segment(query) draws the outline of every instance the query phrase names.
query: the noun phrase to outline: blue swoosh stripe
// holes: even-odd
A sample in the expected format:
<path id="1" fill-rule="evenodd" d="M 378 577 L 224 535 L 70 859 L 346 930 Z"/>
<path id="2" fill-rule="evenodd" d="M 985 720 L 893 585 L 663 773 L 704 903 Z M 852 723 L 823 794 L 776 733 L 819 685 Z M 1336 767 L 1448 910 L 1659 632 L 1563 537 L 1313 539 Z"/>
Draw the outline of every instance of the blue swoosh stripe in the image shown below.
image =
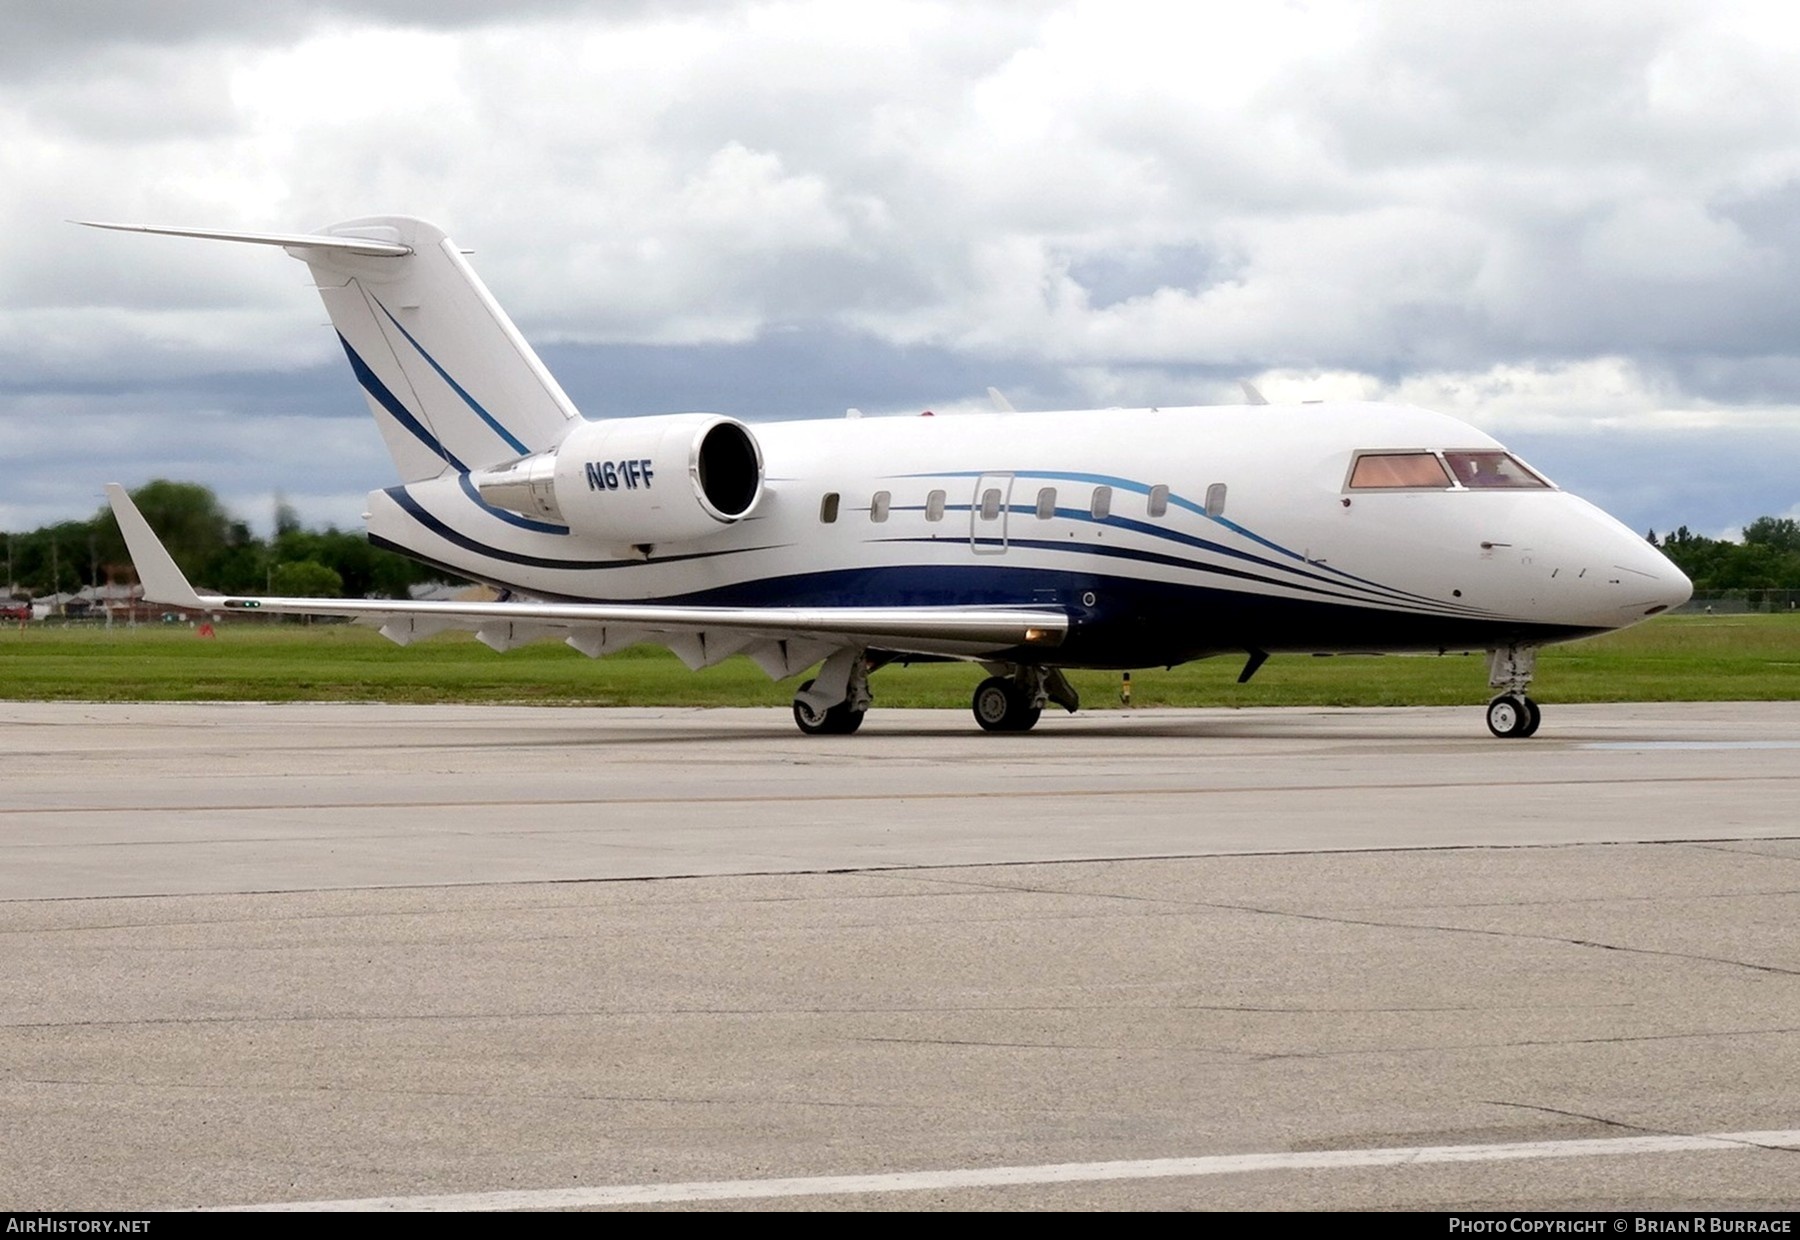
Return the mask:
<path id="1" fill-rule="evenodd" d="M 1311 579 L 1326 584 L 1342 584 L 1353 585 L 1386 597 L 1392 601 L 1421 603 L 1454 611 L 1478 611 L 1463 604 L 1450 603 L 1430 596 L 1396 589 L 1339 571 L 1330 578 L 1312 570 L 1312 562 L 1296 556 L 1309 567 L 1305 571 L 1217 543 L 1129 518 L 1110 517 L 1101 522 L 1082 509 L 1068 511 L 1069 519 L 1124 528 L 1147 536 L 1228 556 L 1272 569 Z"/>
<path id="2" fill-rule="evenodd" d="M 1439 615 L 1448 618 L 1498 618 L 1498 614 L 1429 600 L 1419 602 L 1403 599 L 1371 598 L 1345 592 L 1351 587 L 1329 588 L 1337 583 L 1328 582 L 1318 585 L 1292 581 L 1231 567 L 1207 564 L 1168 554 L 1125 547 L 1085 545 L 1073 546 L 1061 541 L 1011 538 L 1007 545 L 1046 552 L 1081 554 L 1184 569 L 1299 591 L 1312 596 L 1343 601 L 1369 607 L 1384 606 L 1404 610 L 1411 614 Z M 908 537 L 880 540 L 889 543 L 925 543 L 943 541 Z M 999 546 L 997 538 L 990 545 Z"/>
<path id="3" fill-rule="evenodd" d="M 511 447 L 521 455 L 527 455 L 531 450 L 513 435 L 460 385 L 449 374 L 419 343 L 391 313 L 383 303 L 370 296 L 382 312 L 419 354 L 470 409 L 474 412 Z"/>
<path id="4" fill-rule="evenodd" d="M 459 486 L 466 496 L 486 513 L 509 524 L 536 532 L 565 536 L 571 532 L 568 527 L 537 521 L 487 503 L 473 484 L 468 473 L 458 475 Z"/>
<path id="5" fill-rule="evenodd" d="M 1128 530 L 1155 539 L 1207 551 L 1326 583 L 1349 583 L 1381 595 L 1394 602 L 1420 603 L 1458 613 L 1482 614 L 1477 609 L 1390 587 L 1323 565 L 1330 578 L 1314 570 L 1314 563 L 1220 518 L 1208 518 L 1235 530 L 1261 545 L 1268 546 L 1309 566 L 1300 570 L 1242 550 L 1138 520 L 1117 515 L 1097 519 L 1086 509 L 1057 507 L 1055 513 L 1058 518 Z M 1014 475 L 1119 485 L 1123 489 L 1147 494 L 1149 487 L 1104 475 L 1050 472 Z M 1036 513 L 1032 504 L 1008 504 L 1006 510 L 1031 516 Z M 948 505 L 945 512 L 973 511 L 973 505 Z M 910 477 L 984 476 L 973 472 L 966 474 L 906 475 Z M 1212 572 L 1210 566 L 1191 561 L 1176 561 Z M 998 546 L 999 539 L 976 540 Z M 1204 517 L 1204 510 L 1194 510 Z M 1182 500 L 1182 506 L 1192 508 Z"/>
<path id="6" fill-rule="evenodd" d="M 581 560 L 525 554 L 494 546 L 456 530 L 428 510 L 402 486 L 394 486 L 384 491 L 399 507 L 425 528 L 457 546 L 495 560 L 531 567 L 573 571 L 606 570 L 644 567 L 646 563 L 665 564 L 777 549 L 785 544 L 656 557 L 655 561 L 623 560 Z M 460 575 L 470 575 L 472 567 L 464 566 L 454 570 Z"/>
<path id="7" fill-rule="evenodd" d="M 376 375 L 340 332 L 338 337 L 347 355 L 358 382 L 373 399 L 406 430 L 430 450 L 460 472 L 467 473 L 470 468 L 459 460 L 424 426 L 411 413 Z"/>
<path id="8" fill-rule="evenodd" d="M 1148 495 L 1151 488 L 1148 484 L 1117 476 L 1070 471 L 999 470 L 979 470 L 897 475 L 892 477 L 919 478 L 978 478 L 992 474 L 1004 474 L 1019 478 L 1038 478 L 1106 485 L 1133 493 Z M 1252 542 L 1309 566 L 1315 564 L 1301 553 L 1291 550 L 1224 517 L 1208 514 L 1204 507 L 1171 491 L 1168 499 L 1171 504 L 1222 526 Z M 1327 573 L 1336 578 L 1405 598 L 1411 598 L 1439 605 L 1447 605 L 1428 597 L 1398 590 L 1328 565 L 1318 565 Z M 1183 536 L 1117 517 L 1108 519 L 1117 524 L 1130 525 L 1149 535 L 1183 541 Z M 1214 544 L 1204 544 L 1222 553 L 1242 556 L 1255 562 L 1269 563 Z M 1019 506 L 1008 503 L 1008 511 L 1018 510 Z"/>

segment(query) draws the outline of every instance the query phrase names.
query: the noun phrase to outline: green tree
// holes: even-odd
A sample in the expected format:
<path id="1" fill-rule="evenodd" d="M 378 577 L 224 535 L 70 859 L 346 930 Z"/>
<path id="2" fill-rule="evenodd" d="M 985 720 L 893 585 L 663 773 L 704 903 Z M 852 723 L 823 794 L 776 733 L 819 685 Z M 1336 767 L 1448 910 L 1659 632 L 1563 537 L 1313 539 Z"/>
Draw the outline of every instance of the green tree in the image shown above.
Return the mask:
<path id="1" fill-rule="evenodd" d="M 131 492 L 132 499 L 182 570 L 192 579 L 211 585 L 207 568 L 233 545 L 249 539 L 249 530 L 240 523 L 234 523 L 213 492 L 203 485 L 156 479 Z M 100 510 L 93 521 L 103 562 L 122 563 L 128 560 L 123 538 L 109 506 Z"/>
<path id="2" fill-rule="evenodd" d="M 134 500 L 180 567 L 198 587 L 234 594 L 280 593 L 322 597 L 406 597 L 409 585 L 446 579 L 444 572 L 372 545 L 361 532 L 304 530 L 291 506 L 278 499 L 275 511 L 276 534 L 272 544 L 256 537 L 245 522 L 232 518 L 209 487 L 158 479 L 131 492 Z M 103 507 L 89 520 L 63 523 L 9 536 L 13 576 L 22 591 L 34 596 L 73 591 L 86 584 L 101 584 L 107 568 L 129 564 L 129 555 L 110 507 Z M 307 589 L 296 589 L 291 575 L 283 576 L 284 588 L 271 589 L 283 567 L 310 562 L 333 573 L 336 586 L 314 575 Z"/>
<path id="3" fill-rule="evenodd" d="M 1756 519 L 1744 527 L 1744 540 L 1746 544 L 1766 546 L 1780 553 L 1800 554 L 1800 522 L 1792 518 L 1780 518 L 1765 516 Z"/>
<path id="4" fill-rule="evenodd" d="M 275 566 L 269 574 L 269 584 L 273 593 L 278 596 L 316 598 L 338 598 L 343 596 L 343 580 L 337 572 L 315 560 L 284 562 Z"/>

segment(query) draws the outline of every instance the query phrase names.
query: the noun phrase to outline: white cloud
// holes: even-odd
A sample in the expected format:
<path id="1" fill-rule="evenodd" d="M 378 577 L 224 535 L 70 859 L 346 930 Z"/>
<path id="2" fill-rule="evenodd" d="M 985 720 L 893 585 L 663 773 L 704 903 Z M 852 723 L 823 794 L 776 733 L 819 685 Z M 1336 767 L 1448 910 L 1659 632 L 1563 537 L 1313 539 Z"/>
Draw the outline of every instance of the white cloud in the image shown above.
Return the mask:
<path id="1" fill-rule="evenodd" d="M 300 267 L 273 253 L 72 229 L 66 217 L 285 230 L 384 211 L 422 215 L 449 226 L 531 338 L 547 343 L 749 344 L 790 329 L 863 334 L 882 344 L 1062 370 L 1060 397 L 1110 404 L 1234 398 L 1230 379 L 1254 372 L 1267 387 L 1417 400 L 1498 429 L 1790 424 L 1800 397 L 1800 37 L 1781 6 L 1670 1 L 1448 6 L 1362 0 L 1241 6 L 1140 3 L 889 4 L 880 16 L 819 0 L 605 6 L 340 0 L 333 4 L 171 2 L 155 21 L 99 21 L 91 3 L 28 7 L 1 56 L 0 135 L 10 166 L 0 208 L 0 356 L 14 387 L 309 367 L 332 356 Z"/>

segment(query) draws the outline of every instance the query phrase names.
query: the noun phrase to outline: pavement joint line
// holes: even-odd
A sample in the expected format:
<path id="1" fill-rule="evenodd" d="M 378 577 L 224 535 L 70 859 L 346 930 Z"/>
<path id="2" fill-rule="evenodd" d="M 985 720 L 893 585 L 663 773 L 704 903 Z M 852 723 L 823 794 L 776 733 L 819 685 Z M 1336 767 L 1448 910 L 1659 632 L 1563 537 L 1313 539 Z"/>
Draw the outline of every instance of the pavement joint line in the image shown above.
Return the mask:
<path id="1" fill-rule="evenodd" d="M 1800 775 L 1755 774 L 1525 780 L 1479 779 L 1453 781 L 1226 787 L 1172 787 L 971 789 L 941 792 L 920 792 L 716 795 L 688 797 L 613 797 L 535 798 L 508 801 L 508 806 L 536 808 L 575 806 L 785 804 L 990 800 L 1110 799 L 1123 792 L 1135 796 L 1178 796 L 1289 795 L 1319 793 L 1501 789 L 1514 794 L 1522 789 L 1619 785 L 1796 782 Z M 0 816 L 18 815 L 182 813 L 304 811 L 487 808 L 492 801 L 452 798 L 440 800 L 147 805 L 0 807 Z"/>
<path id="2" fill-rule="evenodd" d="M 591 876 L 450 880 L 419 883 L 360 883 L 307 887 L 249 888 L 237 891 L 211 890 L 154 891 L 91 895 L 43 896 L 0 896 L 0 906 L 145 900 L 211 899 L 257 896 L 284 897 L 349 892 L 475 890 L 499 887 L 563 886 L 711 881 L 717 879 L 828 876 L 911 877 L 923 873 L 959 870 L 1019 869 L 1033 867 L 1256 859 L 1347 855 L 1525 851 L 1602 848 L 1686 846 L 1720 842 L 1759 842 L 1800 840 L 1800 836 L 1743 836 L 1724 841 L 1706 838 L 1630 838 L 1581 841 L 1461 844 L 1373 845 L 1169 853 L 1071 855 L 1031 859 L 948 862 L 903 862 L 808 866 L 799 868 L 725 870 Z M 0 928 L 0 934 L 41 932 L 39 927 Z M 997 890 L 1014 890 L 1024 894 L 1038 893 L 1036 888 L 993 887 Z M 1042 894 L 1082 894 L 1044 889 Z M 970 883 L 976 889 L 990 884 Z"/>
<path id="3" fill-rule="evenodd" d="M 206 1208 L 211 1211 L 300 1212 L 390 1212 L 509 1211 L 826 1196 L 1214 1176 L 1266 1171 L 1346 1170 L 1423 1165 L 1663 1154 L 1690 1152 L 1800 1151 L 1800 1129 L 1686 1135 L 1654 1135 L 1477 1145 L 1410 1147 L 1263 1153 L 1162 1159 L 931 1170 L 882 1174 L 681 1182 L 294 1202 Z"/>

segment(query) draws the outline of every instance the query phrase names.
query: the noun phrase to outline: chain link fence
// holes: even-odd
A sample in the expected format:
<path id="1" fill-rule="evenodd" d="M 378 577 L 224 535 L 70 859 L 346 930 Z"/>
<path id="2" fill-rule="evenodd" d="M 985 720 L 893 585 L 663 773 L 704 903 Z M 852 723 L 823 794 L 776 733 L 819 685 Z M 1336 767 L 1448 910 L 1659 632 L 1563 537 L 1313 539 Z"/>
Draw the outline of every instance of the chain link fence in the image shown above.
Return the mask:
<path id="1" fill-rule="evenodd" d="M 1765 590 L 1735 590 L 1696 595 L 1674 614 L 1705 614 L 1800 613 L 1800 590 L 1769 589 Z"/>

